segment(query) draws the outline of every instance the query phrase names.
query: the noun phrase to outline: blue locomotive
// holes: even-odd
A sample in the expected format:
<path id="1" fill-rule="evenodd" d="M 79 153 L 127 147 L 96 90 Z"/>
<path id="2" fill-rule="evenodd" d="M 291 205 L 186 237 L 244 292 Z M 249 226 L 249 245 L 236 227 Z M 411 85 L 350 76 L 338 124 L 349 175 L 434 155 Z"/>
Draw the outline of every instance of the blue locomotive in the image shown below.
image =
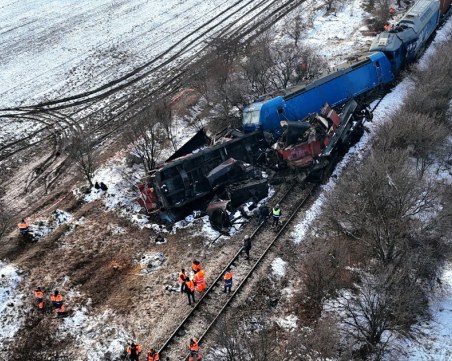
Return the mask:
<path id="1" fill-rule="evenodd" d="M 380 51 L 384 53 L 390 61 L 392 70 L 396 75 L 405 64 L 415 61 L 425 47 L 426 43 L 438 25 L 440 18 L 440 2 L 429 0 L 419 0 L 393 28 L 378 35 L 373 42 L 369 51 Z"/>
<path id="2" fill-rule="evenodd" d="M 395 76 L 404 65 L 415 60 L 420 53 L 439 22 L 441 12 L 439 0 L 419 0 L 392 30 L 380 34 L 373 43 L 370 49 L 371 53 L 362 57 L 356 62 L 352 64 L 345 64 L 335 72 L 326 75 L 305 86 L 301 85 L 284 90 L 277 97 L 259 99 L 245 108 L 243 112 L 242 129 L 248 133 L 259 129 L 271 133 L 276 137 L 280 137 L 282 130 L 279 123 L 284 120 L 293 121 L 300 121 L 310 114 L 316 112 L 327 102 L 333 107 L 344 104 L 351 99 L 392 82 Z"/>

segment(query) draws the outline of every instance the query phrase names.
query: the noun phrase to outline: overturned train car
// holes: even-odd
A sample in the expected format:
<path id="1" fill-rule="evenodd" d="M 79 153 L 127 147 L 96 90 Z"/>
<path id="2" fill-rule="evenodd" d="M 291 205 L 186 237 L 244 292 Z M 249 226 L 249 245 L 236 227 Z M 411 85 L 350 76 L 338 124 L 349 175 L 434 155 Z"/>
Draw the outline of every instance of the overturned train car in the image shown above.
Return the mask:
<path id="1" fill-rule="evenodd" d="M 262 132 L 256 132 L 218 144 L 172 161 L 154 172 L 151 176 L 149 182 L 140 186 L 141 196 L 137 201 L 150 212 L 159 211 L 162 219 L 169 221 L 174 221 L 195 206 L 200 209 L 207 205 L 203 203 L 217 191 L 228 184 L 252 178 L 254 169 L 249 165 L 257 164 L 269 146 Z"/>

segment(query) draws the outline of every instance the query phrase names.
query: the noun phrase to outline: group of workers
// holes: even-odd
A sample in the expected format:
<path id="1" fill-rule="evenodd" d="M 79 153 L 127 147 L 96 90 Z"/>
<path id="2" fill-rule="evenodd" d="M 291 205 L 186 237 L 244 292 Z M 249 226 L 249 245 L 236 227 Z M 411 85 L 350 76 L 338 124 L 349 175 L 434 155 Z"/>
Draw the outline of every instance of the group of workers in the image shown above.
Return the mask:
<path id="1" fill-rule="evenodd" d="M 191 305 L 196 303 L 195 296 L 195 289 L 200 293 L 204 292 L 206 287 L 205 276 L 205 272 L 202 268 L 201 262 L 195 259 L 192 264 L 192 270 L 194 275 L 192 279 L 187 275 L 185 270 L 186 269 L 182 268 L 178 276 L 178 281 L 181 285 L 180 292 L 186 292 L 188 300 L 188 304 Z"/>
<path id="2" fill-rule="evenodd" d="M 200 293 L 204 292 L 206 287 L 205 278 L 205 272 L 200 261 L 194 259 L 192 265 L 192 270 L 194 274 L 192 279 L 186 274 L 185 269 L 182 268 L 177 279 L 181 285 L 180 292 L 186 292 L 188 299 L 189 305 L 195 304 L 195 289 Z M 56 289 L 50 297 L 56 317 L 65 311 L 63 297 Z M 142 350 L 140 345 L 132 342 L 127 348 L 127 353 L 131 361 L 139 361 Z M 190 353 L 189 361 L 200 360 L 202 357 L 198 354 L 199 346 L 197 339 L 192 338 L 189 345 Z M 233 282 L 233 276 L 232 271 L 228 268 L 224 274 L 224 293 L 230 293 Z M 45 296 L 42 289 L 39 286 L 34 292 L 38 309 L 44 312 L 44 300 Z M 25 237 L 30 237 L 29 225 L 23 218 L 17 226 L 20 233 Z M 273 220 L 272 227 L 278 227 L 281 214 L 281 210 L 278 204 L 272 210 L 272 218 Z M 246 234 L 243 243 L 243 250 L 246 255 L 246 259 L 249 259 L 249 255 L 251 248 L 251 238 Z M 268 207 L 261 207 L 259 215 L 259 224 L 265 223 L 269 215 Z M 160 360 L 159 354 L 152 348 L 146 355 L 146 361 L 155 361 Z"/>
<path id="3" fill-rule="evenodd" d="M 140 345 L 136 343 L 132 342 L 127 348 L 127 352 L 130 361 L 138 361 L 142 351 L 142 349 Z M 190 350 L 189 361 L 199 360 L 203 357 L 199 354 L 199 344 L 197 338 L 190 339 L 189 350 Z M 160 360 L 159 353 L 154 349 L 152 349 L 148 352 L 147 352 L 145 361 L 155 361 Z"/>
<path id="4" fill-rule="evenodd" d="M 57 289 L 51 294 L 50 299 L 51 301 L 53 306 L 53 310 L 56 316 L 57 317 L 62 314 L 65 310 L 64 302 L 62 296 Z M 40 311 L 44 311 L 44 300 L 45 296 L 43 290 L 39 287 L 34 290 L 34 294 L 36 299 L 37 306 Z"/>

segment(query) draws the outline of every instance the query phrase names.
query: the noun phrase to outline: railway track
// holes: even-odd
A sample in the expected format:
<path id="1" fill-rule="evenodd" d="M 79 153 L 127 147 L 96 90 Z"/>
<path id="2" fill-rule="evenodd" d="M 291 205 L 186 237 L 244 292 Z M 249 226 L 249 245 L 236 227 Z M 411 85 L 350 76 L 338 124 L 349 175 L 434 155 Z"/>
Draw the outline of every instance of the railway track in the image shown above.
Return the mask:
<path id="1" fill-rule="evenodd" d="M 165 356 L 172 360 L 188 360 L 188 346 L 190 338 L 197 337 L 200 343 L 212 329 L 231 303 L 242 291 L 246 283 L 252 276 L 254 272 L 262 263 L 273 246 L 287 230 L 293 219 L 303 207 L 307 204 L 318 184 L 307 184 L 306 188 L 299 184 L 295 183 L 288 188 L 278 202 L 287 215 L 285 220 L 276 233 L 268 230 L 269 226 L 259 225 L 250 236 L 252 240 L 252 247 L 250 260 L 242 259 L 242 247 L 236 252 L 221 272 L 215 278 L 191 311 L 178 325 L 168 338 L 164 341 L 159 351 L 161 357 Z M 223 274 L 229 268 L 233 270 L 234 278 L 233 291 L 229 294 L 223 294 Z M 299 194 L 295 203 L 293 194 Z"/>
<path id="2" fill-rule="evenodd" d="M 9 117 L 13 111 L 16 116 L 27 116 L 31 118 L 37 114 L 51 110 L 56 111 L 81 106 L 81 107 L 64 116 L 70 119 L 76 119 L 79 125 L 87 122 L 98 124 L 93 131 L 103 133 L 101 141 L 115 134 L 135 114 L 143 107 L 143 101 L 159 94 L 172 94 L 181 87 L 178 83 L 190 65 L 202 54 L 210 48 L 210 44 L 205 42 L 204 37 L 213 38 L 220 35 L 227 35 L 236 41 L 248 39 L 265 30 L 278 20 L 286 15 L 300 5 L 305 0 L 291 1 L 264 0 L 249 11 L 256 11 L 257 20 L 245 25 L 238 19 L 215 31 L 226 19 L 199 34 L 197 32 L 209 25 L 210 21 L 199 27 L 189 35 L 198 35 L 182 48 L 165 60 L 162 59 L 169 54 L 169 50 L 182 44 L 183 40 L 174 45 L 139 69 L 142 73 L 134 71 L 133 75 L 138 75 L 127 81 L 126 75 L 108 86 L 104 85 L 92 91 L 35 105 L 6 109 L 2 109 L 3 113 L 0 117 Z M 50 138 L 48 135 L 38 139 L 40 134 L 49 130 L 47 125 L 29 135 L 5 145 L 0 150 L 0 161 L 4 161 L 16 154 L 44 142 Z M 162 75 L 163 72 L 167 75 L 159 81 L 156 87 L 143 91 L 140 81 Z M 181 62 L 181 58 L 199 46 L 203 44 L 196 54 L 188 57 Z M 101 106 L 99 102 L 106 100 L 113 96 L 112 106 Z M 238 9 L 234 9 L 234 15 L 253 1 L 248 1 Z M 134 84 L 138 89 L 122 92 L 127 88 L 131 88 Z M 163 61 L 149 69 L 159 59 Z M 57 116 L 55 122 L 62 121 Z M 237 29 L 233 29 L 234 25 L 239 25 Z M 166 69 L 172 65 L 174 69 Z M 243 1 L 237 1 L 235 6 Z M 93 97 L 87 98 L 94 93 Z M 103 92 L 106 88 L 108 92 Z"/>

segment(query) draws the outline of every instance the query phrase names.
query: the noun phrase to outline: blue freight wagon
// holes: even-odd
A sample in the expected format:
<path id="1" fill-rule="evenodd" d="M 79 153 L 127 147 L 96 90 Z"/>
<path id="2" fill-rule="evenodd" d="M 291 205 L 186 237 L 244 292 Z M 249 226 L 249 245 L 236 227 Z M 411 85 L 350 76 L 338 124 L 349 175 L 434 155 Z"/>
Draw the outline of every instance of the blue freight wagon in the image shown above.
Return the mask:
<path id="1" fill-rule="evenodd" d="M 244 131 L 249 132 L 259 129 L 271 133 L 277 138 L 281 133 L 280 121 L 284 120 L 295 121 L 301 120 L 311 113 L 318 112 L 326 102 L 333 107 L 343 104 L 349 100 L 378 87 L 394 81 L 394 75 L 387 57 L 381 52 L 375 52 L 362 57 L 356 63 L 343 65 L 338 71 L 326 75 L 305 86 L 296 86 L 285 90 L 285 94 L 269 99 L 265 99 L 251 104 L 244 109 L 242 125 Z"/>

